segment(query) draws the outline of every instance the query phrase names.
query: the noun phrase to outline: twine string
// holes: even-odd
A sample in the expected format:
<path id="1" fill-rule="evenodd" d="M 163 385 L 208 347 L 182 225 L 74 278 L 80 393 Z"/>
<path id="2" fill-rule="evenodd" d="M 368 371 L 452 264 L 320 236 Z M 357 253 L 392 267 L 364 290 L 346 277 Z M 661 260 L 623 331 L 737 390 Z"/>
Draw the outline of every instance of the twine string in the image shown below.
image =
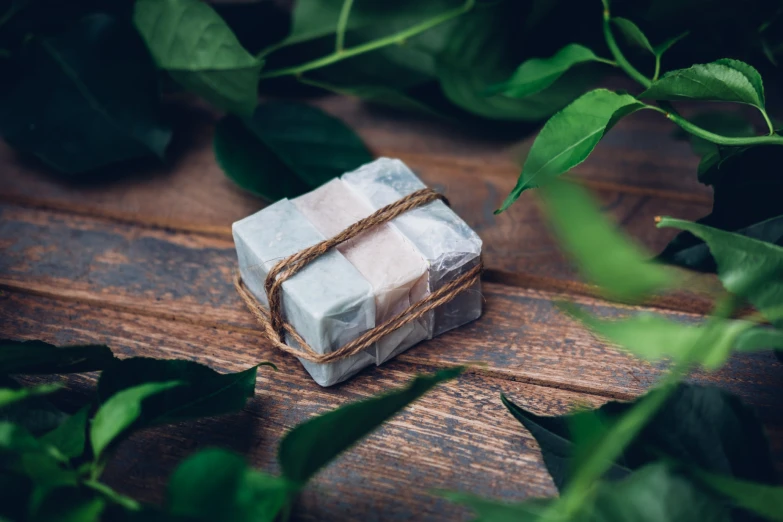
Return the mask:
<path id="1" fill-rule="evenodd" d="M 335 236 L 296 253 L 278 262 L 267 274 L 264 287 L 269 303 L 269 309 L 264 308 L 248 290 L 237 272 L 234 284 L 239 295 L 262 327 L 269 340 L 280 350 L 314 363 L 328 363 L 354 355 L 369 347 L 384 336 L 421 317 L 435 308 L 453 299 L 456 295 L 469 288 L 479 280 L 483 267 L 481 262 L 463 274 L 382 324 L 368 330 L 358 337 L 332 352 L 325 354 L 316 353 L 282 316 L 282 284 L 311 262 L 340 244 L 353 238 L 370 229 L 388 222 L 404 212 L 438 199 L 448 202 L 444 196 L 429 188 L 425 188 L 412 193 L 384 207 L 351 225 Z M 284 339 L 285 332 L 289 334 L 298 347 L 287 345 Z"/>

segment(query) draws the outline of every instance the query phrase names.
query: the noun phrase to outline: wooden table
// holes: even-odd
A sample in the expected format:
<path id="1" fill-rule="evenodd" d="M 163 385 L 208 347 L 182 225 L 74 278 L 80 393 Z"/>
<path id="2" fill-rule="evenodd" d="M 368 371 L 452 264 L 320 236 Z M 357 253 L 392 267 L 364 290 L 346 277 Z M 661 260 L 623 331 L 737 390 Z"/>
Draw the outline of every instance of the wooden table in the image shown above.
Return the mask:
<path id="1" fill-rule="evenodd" d="M 596 405 L 610 399 L 631 399 L 651 387 L 667 365 L 643 363 L 597 340 L 554 308 L 553 300 L 571 299 L 606 317 L 627 314 L 632 308 L 595 299 L 550 238 L 531 193 L 526 193 L 507 213 L 495 217 L 492 212 L 516 182 L 519 156 L 531 145 L 454 128 L 448 124 L 370 107 L 345 97 L 327 97 L 314 102 L 356 129 L 376 154 L 401 158 L 449 198 L 455 209 L 485 241 L 485 313 L 480 320 L 408 351 L 382 367 L 369 369 L 343 385 L 323 390 L 313 382 L 296 360 L 276 352 L 264 340 L 230 284 L 236 262 L 230 223 L 261 208 L 262 202 L 235 189 L 216 165 L 210 145 L 215 116 L 206 109 L 182 104 L 169 164 L 127 168 L 126 180 L 79 188 L 54 181 L 35 163 L 22 159 L 4 145 L 0 146 L 0 249 L 0 336 L 58 343 L 106 343 L 122 356 L 178 357 L 200 361 L 220 371 L 238 371 L 264 360 L 274 361 L 280 371 L 260 370 L 255 395 L 244 412 L 230 416 L 163 427 L 137 434 L 122 445 L 104 477 L 113 487 L 143 501 L 160 502 L 168 475 L 183 458 L 200 448 L 218 445 L 244 453 L 254 465 L 276 473 L 275 448 L 283 432 L 317 413 L 402 385 L 414 375 L 465 362 L 485 363 L 424 397 L 320 473 L 301 497 L 294 514 L 299 518 L 316 520 L 465 519 L 470 513 L 429 493 L 434 489 L 458 490 L 509 500 L 556 494 L 533 438 L 503 409 L 500 392 L 539 414 L 561 414 L 576 403 Z M 656 114 L 640 113 L 622 121 L 573 174 L 597 192 L 605 211 L 641 242 L 657 252 L 673 234 L 653 227 L 655 214 L 694 219 L 710 212 L 710 192 L 695 181 L 696 161 L 687 144 L 671 140 L 671 127 Z M 777 462 L 783 462 L 783 367 L 769 352 L 735 356 L 716 374 L 696 373 L 695 382 L 720 384 L 755 405 L 769 428 Z M 653 301 L 648 308 L 667 316 L 693 321 L 709 310 L 709 300 L 687 294 Z M 95 382 L 90 375 L 67 378 L 69 400 L 77 405 Z"/>

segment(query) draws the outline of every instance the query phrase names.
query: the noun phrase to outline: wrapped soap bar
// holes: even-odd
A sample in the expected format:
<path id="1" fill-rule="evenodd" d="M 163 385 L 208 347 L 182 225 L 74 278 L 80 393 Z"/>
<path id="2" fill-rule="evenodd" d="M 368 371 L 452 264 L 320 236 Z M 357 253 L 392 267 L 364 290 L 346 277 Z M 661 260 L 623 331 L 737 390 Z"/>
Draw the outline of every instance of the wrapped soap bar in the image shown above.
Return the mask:
<path id="1" fill-rule="evenodd" d="M 236 289 L 264 326 L 274 344 L 284 350 L 298 349 L 304 366 L 318 384 L 330 387 L 373 363 L 380 364 L 417 343 L 475 319 L 481 315 L 482 297 L 480 293 L 481 239 L 400 161 L 381 158 L 295 199 L 278 202 L 234 224 L 233 229 L 242 280 Z M 276 309 L 270 311 L 264 280 L 277 264 L 297 253 L 301 254 L 277 268 Z M 289 324 L 283 339 L 275 332 L 281 319 Z M 336 238 L 328 244 L 318 245 L 328 238 Z M 440 304 L 432 309 L 433 299 Z M 350 234 L 341 234 L 352 227 Z"/>
<path id="2" fill-rule="evenodd" d="M 336 251 L 330 251 L 311 262 L 293 277 L 283 283 L 283 315 L 315 352 L 330 353 L 375 326 L 375 303 L 372 287 L 344 256 Z M 240 273 L 247 288 L 263 306 L 268 306 L 264 285 L 267 273 L 279 261 L 326 238 L 296 208 L 289 200 L 283 199 L 253 215 L 234 223 L 232 229 L 238 256 Z M 315 381 L 322 386 L 330 386 L 347 378 L 375 362 L 375 357 L 369 353 L 361 352 L 355 355 L 331 363 L 319 364 L 300 359 Z M 292 344 L 290 337 L 285 342 Z"/>
<path id="3" fill-rule="evenodd" d="M 420 207 L 413 209 L 395 218 L 390 224 L 401 232 L 415 247 L 426 261 L 428 266 L 430 292 L 435 291 L 474 267 L 480 262 L 482 240 L 460 217 L 441 201 L 434 201 Z M 380 158 L 342 176 L 342 181 L 376 210 L 420 189 L 426 187 L 413 172 L 399 159 Z M 479 280 L 471 288 L 457 295 L 449 302 L 432 311 L 430 337 L 436 336 L 478 318 L 481 314 L 482 298 Z"/>
<path id="4" fill-rule="evenodd" d="M 383 223 L 338 246 L 337 250 L 363 275 L 373 288 L 376 310 L 375 324 L 381 324 L 407 309 L 410 305 L 424 298 L 428 292 L 427 265 L 418 251 L 394 227 Z M 293 200 L 294 205 L 325 236 L 332 237 L 359 220 L 370 215 L 374 209 L 337 178 L 315 190 Z M 426 316 L 405 325 L 383 337 L 371 350 L 379 364 L 421 341 L 428 338 L 431 327 Z"/>

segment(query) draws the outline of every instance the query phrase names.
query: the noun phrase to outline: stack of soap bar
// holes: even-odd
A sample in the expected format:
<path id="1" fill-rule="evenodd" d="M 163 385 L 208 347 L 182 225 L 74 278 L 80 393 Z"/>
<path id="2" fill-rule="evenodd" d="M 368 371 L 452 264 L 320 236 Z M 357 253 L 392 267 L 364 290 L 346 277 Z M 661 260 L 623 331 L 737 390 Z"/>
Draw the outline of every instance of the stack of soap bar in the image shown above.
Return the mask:
<path id="1" fill-rule="evenodd" d="M 367 331 L 393 317 L 474 267 L 480 262 L 481 240 L 453 211 L 439 200 L 404 213 L 388 223 L 366 231 L 313 261 L 282 284 L 283 315 L 313 350 L 323 354 L 331 352 Z M 263 306 L 268 305 L 263 284 L 267 274 L 278 261 L 337 233 L 375 211 L 425 186 L 401 161 L 381 158 L 294 200 L 282 200 L 234 224 L 233 229 L 242 277 L 247 287 Z M 481 313 L 482 300 L 478 283 L 422 317 L 387 335 L 364 352 L 326 365 L 301 361 L 318 384 L 328 386 L 344 380 L 372 363 L 380 364 L 417 343 L 478 318 Z"/>

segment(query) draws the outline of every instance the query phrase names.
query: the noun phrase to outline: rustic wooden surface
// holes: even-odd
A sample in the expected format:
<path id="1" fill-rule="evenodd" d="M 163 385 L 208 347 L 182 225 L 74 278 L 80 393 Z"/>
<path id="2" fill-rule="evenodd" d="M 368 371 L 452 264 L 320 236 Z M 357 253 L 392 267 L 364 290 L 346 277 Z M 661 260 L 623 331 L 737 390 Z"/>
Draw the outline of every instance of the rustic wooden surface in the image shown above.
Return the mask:
<path id="1" fill-rule="evenodd" d="M 314 102 L 358 130 L 376 154 L 402 158 L 429 183 L 447 194 L 453 206 L 486 241 L 485 314 L 479 321 L 412 349 L 382 367 L 369 369 L 347 383 L 326 390 L 315 385 L 297 362 L 272 350 L 261 337 L 230 284 L 235 258 L 229 224 L 261 207 L 262 202 L 237 190 L 221 173 L 211 153 L 212 112 L 191 105 L 179 107 L 179 133 L 167 165 L 134 165 L 123 180 L 81 188 L 54 180 L 41 166 L 0 144 L 0 336 L 23 339 L 40 339 L 60 344 L 91 342 L 107 343 L 122 356 L 179 357 L 206 363 L 220 371 L 238 371 L 264 359 L 274 361 L 281 371 L 260 370 L 255 397 L 241 414 L 163 427 L 135 435 L 121 447 L 104 478 L 117 489 L 145 501 L 161 502 L 166 479 L 178 462 L 201 447 L 218 445 L 246 453 L 254 465 L 276 473 L 275 447 L 283 432 L 315 414 L 403 384 L 415 374 L 457 364 L 477 362 L 466 374 L 427 395 L 320 473 L 302 496 L 294 515 L 307 520 L 466 519 L 468 512 L 432 495 L 432 489 L 450 489 L 510 500 L 556 493 L 532 438 L 505 411 L 499 400 L 500 391 L 539 414 L 561 414 L 577 403 L 599 404 L 610 399 L 629 400 L 650 387 L 667 367 L 639 361 L 603 343 L 556 310 L 555 300 L 571 299 L 604 316 L 621 316 L 634 308 L 602 301 L 578 277 L 549 235 L 532 195 L 526 193 L 506 215 L 491 214 L 516 181 L 519 160 L 531 142 L 488 137 L 442 123 L 369 107 L 349 98 L 329 97 Z M 696 160 L 685 143 L 671 141 L 671 127 L 653 115 L 637 114 L 617 126 L 572 176 L 594 189 L 605 210 L 644 245 L 659 250 L 673 234 L 655 229 L 652 217 L 663 214 L 694 220 L 710 211 L 710 192 L 695 181 Z M 715 374 L 695 373 L 693 381 L 722 385 L 756 406 L 768 426 L 777 464 L 783 463 L 783 366 L 768 352 L 733 357 L 727 366 Z M 708 292 L 653 299 L 648 308 L 676 319 L 696 322 L 709 308 L 714 280 L 697 280 Z M 68 377 L 62 403 L 75 408 L 95 383 L 92 375 Z"/>

